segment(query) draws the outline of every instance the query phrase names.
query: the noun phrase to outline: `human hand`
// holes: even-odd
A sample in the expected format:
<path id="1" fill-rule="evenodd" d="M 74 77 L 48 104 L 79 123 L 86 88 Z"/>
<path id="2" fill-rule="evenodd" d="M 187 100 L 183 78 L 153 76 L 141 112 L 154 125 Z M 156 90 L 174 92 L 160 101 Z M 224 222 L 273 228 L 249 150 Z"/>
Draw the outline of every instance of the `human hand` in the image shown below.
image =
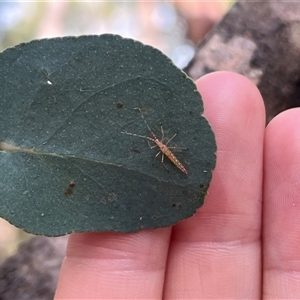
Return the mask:
<path id="1" fill-rule="evenodd" d="M 144 230 L 130 234 L 106 233 L 70 234 L 66 258 L 63 263 L 55 299 L 260 299 L 275 299 L 300 298 L 300 214 L 299 181 L 300 117 L 300 109 L 289 110 L 279 115 L 265 128 L 265 113 L 262 99 L 256 87 L 244 77 L 230 72 L 218 72 L 202 77 L 196 84 L 203 97 L 206 116 L 216 134 L 217 146 L 217 164 L 205 203 L 194 216 L 172 227 L 153 230 Z"/>

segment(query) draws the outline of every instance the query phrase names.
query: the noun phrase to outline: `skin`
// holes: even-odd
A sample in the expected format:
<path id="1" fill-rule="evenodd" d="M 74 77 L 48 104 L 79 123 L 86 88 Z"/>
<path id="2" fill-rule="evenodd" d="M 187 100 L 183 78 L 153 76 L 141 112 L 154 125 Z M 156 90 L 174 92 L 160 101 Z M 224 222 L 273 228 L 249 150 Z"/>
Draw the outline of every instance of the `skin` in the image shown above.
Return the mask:
<path id="1" fill-rule="evenodd" d="M 154 230 L 144 230 L 131 234 L 104 233 L 72 234 L 69 239 L 66 257 L 63 263 L 55 299 L 299 299 L 300 295 L 300 157 L 300 109 L 296 108 L 284 112 L 275 117 L 265 129 L 265 113 L 262 98 L 256 87 L 247 79 L 237 74 L 226 72 L 217 72 L 205 76 L 196 82 L 198 88 L 203 97 L 205 113 L 216 135 L 218 149 L 217 154 L 217 164 L 204 206 L 192 217 L 172 227 Z"/>

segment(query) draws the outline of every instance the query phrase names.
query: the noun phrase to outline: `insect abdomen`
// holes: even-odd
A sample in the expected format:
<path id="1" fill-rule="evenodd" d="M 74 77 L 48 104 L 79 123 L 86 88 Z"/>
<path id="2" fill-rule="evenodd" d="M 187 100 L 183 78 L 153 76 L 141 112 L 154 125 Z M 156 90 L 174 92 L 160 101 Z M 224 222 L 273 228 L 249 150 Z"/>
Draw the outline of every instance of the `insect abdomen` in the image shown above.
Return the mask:
<path id="1" fill-rule="evenodd" d="M 187 174 L 187 170 L 185 168 L 172 152 L 168 149 L 169 154 L 165 153 L 165 154 L 174 164 L 176 166 L 183 172 L 186 174 Z"/>
<path id="2" fill-rule="evenodd" d="M 163 144 L 158 140 L 156 138 L 155 142 L 160 149 L 162 153 L 168 157 L 173 163 L 176 167 L 180 169 L 183 173 L 187 174 L 188 173 L 184 166 L 181 163 L 177 158 L 171 151 L 168 147 Z"/>

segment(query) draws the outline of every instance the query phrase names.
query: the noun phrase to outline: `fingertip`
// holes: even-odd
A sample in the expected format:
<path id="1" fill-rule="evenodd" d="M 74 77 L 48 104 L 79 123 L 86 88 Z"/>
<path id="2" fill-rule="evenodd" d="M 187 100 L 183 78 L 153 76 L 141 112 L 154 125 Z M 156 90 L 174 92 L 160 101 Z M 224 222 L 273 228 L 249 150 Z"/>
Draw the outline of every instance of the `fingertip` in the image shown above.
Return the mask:
<path id="1" fill-rule="evenodd" d="M 280 160 L 280 164 L 287 165 L 290 159 L 295 159 L 298 155 L 300 149 L 300 145 L 299 130 L 297 130 L 300 126 L 300 108 L 294 108 L 285 111 L 281 113 L 271 120 L 266 129 L 265 136 L 265 151 L 268 155 L 264 159 L 275 161 Z"/>
<path id="2" fill-rule="evenodd" d="M 232 118 L 232 113 L 244 116 L 252 111 L 255 117 L 265 125 L 265 111 L 263 99 L 258 89 L 248 78 L 236 73 L 225 71 L 217 71 L 219 72 L 210 73 L 202 77 L 196 81 L 197 87 L 204 100 L 204 108 L 205 106 L 204 114 L 208 119 L 216 117 L 216 111 L 219 112 L 218 116 L 222 118 L 227 117 Z M 227 122 L 224 118 L 222 122 Z M 220 106 L 222 106 L 222 110 L 220 110 Z"/>

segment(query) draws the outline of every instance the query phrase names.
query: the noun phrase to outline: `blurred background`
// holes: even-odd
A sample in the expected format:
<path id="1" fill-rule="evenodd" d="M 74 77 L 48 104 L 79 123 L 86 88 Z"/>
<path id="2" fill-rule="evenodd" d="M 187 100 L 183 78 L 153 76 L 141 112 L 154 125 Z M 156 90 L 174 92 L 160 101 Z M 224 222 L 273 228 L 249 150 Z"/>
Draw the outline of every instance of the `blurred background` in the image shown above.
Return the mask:
<path id="1" fill-rule="evenodd" d="M 197 45 L 204 37 L 223 17 L 235 1 L 230 0 L 193 1 L 182 1 L 178 0 L 168 1 L 151 1 L 133 0 L 131 1 L 100 1 L 96 2 L 82 1 L 73 1 L 9 2 L 0 2 L 0 51 L 18 44 L 35 39 L 58 37 L 64 36 L 95 35 L 106 33 L 112 33 L 135 39 L 159 49 L 173 60 L 179 68 L 184 68 L 193 57 Z M 6 257 L 16 251 L 18 244 L 31 236 L 18 229 L 0 218 L 0 262 Z"/>

